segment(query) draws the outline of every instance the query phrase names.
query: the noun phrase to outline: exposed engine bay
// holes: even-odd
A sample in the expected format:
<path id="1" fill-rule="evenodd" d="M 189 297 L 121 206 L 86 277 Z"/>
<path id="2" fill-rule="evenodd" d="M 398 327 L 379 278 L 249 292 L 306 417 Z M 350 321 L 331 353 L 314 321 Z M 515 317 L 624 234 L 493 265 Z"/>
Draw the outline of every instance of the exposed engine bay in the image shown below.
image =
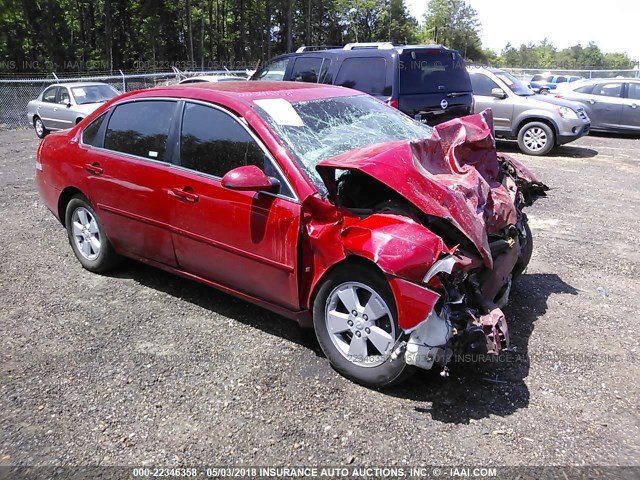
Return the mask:
<path id="1" fill-rule="evenodd" d="M 400 292 L 400 288 L 424 288 L 426 293 L 413 293 L 414 298 L 425 298 L 435 293 L 436 302 L 425 301 L 421 318 L 416 316 L 419 309 L 398 305 L 400 326 L 405 333 L 394 347 L 392 359 L 403 357 L 406 363 L 430 370 L 435 363 L 445 366 L 453 356 L 471 353 L 497 355 L 509 348 L 509 329 L 501 308 L 507 303 L 513 280 L 525 270 L 532 254 L 532 238 L 523 209 L 548 190 L 524 165 L 509 156 L 496 154 L 489 112 L 438 126 L 433 138 L 422 141 L 369 148 L 358 157 L 342 155 L 321 163 L 318 168 L 337 207 L 346 214 L 340 225 L 340 236 L 346 256 L 355 252 L 353 244 L 366 245 L 366 250 L 376 252 L 371 258 L 386 273 L 398 296 L 410 298 Z M 396 264 L 416 256 L 415 251 L 430 251 L 434 262 L 423 263 L 422 275 L 417 279 L 418 268 L 393 268 Z M 375 230 L 391 220 L 404 226 L 390 229 L 386 238 Z M 398 235 L 405 242 L 404 257 L 398 246 Z M 367 229 L 373 233 L 364 241 Z"/>

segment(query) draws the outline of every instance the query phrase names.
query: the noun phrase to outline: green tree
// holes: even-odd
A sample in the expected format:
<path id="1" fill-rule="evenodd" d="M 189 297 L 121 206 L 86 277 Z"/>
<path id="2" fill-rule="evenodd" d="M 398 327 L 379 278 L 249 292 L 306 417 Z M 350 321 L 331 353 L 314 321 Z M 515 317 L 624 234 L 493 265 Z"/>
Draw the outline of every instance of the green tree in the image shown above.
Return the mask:
<path id="1" fill-rule="evenodd" d="M 422 39 L 429 39 L 434 42 L 457 50 L 466 58 L 473 60 L 485 60 L 479 35 L 480 23 L 477 17 L 477 12 L 463 0 L 431 0 L 428 7 L 428 11 L 425 15 L 425 25 Z"/>

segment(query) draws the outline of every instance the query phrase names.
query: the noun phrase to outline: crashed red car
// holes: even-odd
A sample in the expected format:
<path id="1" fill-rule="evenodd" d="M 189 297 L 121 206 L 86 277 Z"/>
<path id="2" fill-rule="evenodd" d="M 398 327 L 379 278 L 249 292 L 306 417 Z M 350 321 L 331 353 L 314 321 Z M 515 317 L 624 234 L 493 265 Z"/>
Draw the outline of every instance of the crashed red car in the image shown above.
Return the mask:
<path id="1" fill-rule="evenodd" d="M 130 257 L 225 290 L 315 328 L 320 345 L 336 371 L 364 385 L 380 387 L 400 382 L 415 366 L 428 369 L 437 364 L 443 369 L 455 354 L 473 352 L 498 354 L 509 347 L 508 324 L 500 308 L 506 303 L 513 278 L 524 270 L 533 251 L 531 235 L 523 209 L 547 188 L 514 159 L 496 153 L 490 112 L 454 120 L 432 129 L 366 95 L 338 87 L 300 83 L 231 82 L 158 88 L 125 94 L 110 101 L 71 130 L 53 133 L 43 140 L 37 154 L 36 179 L 43 201 L 65 227 L 72 249 L 84 268 L 100 273 L 116 266 L 122 257 Z"/>

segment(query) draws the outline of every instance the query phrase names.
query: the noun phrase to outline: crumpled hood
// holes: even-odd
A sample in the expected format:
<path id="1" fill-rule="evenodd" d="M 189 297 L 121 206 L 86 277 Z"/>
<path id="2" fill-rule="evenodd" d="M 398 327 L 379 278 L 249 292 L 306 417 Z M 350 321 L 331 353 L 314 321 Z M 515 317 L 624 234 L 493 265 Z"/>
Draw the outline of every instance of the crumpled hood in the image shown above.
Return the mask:
<path id="1" fill-rule="evenodd" d="M 446 219 L 472 241 L 488 267 L 493 265 L 487 234 L 516 223 L 517 211 L 510 193 L 496 178 L 500 170 L 492 131 L 492 117 L 490 109 L 481 113 L 449 121 L 436 127 L 432 138 L 413 141 L 402 141 L 368 146 L 349 151 L 319 163 L 317 169 L 327 186 L 330 195 L 336 198 L 335 170 L 345 170 L 358 171 L 374 178 L 394 190 L 426 214 Z M 520 163 L 514 161 L 516 172 L 525 176 L 527 181 L 536 181 L 535 177 Z"/>

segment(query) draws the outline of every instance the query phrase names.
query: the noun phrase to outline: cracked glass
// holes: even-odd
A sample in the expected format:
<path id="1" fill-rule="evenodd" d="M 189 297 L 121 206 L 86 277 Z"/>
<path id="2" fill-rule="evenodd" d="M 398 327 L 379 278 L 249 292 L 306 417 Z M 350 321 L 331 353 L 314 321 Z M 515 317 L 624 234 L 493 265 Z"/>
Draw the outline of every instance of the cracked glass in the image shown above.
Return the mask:
<path id="1" fill-rule="evenodd" d="M 405 140 L 409 140 L 432 137 L 433 128 L 416 121 L 402 113 L 369 96 L 359 95 L 354 96 L 319 99 L 292 103 L 291 105 L 297 116 L 296 121 L 292 121 L 291 114 L 287 114 L 286 121 L 265 105 L 254 107 L 288 149 L 303 171 L 321 193 L 327 193 L 316 167 L 321 161 L 363 146 Z M 280 102 L 284 99 L 273 99 Z"/>

